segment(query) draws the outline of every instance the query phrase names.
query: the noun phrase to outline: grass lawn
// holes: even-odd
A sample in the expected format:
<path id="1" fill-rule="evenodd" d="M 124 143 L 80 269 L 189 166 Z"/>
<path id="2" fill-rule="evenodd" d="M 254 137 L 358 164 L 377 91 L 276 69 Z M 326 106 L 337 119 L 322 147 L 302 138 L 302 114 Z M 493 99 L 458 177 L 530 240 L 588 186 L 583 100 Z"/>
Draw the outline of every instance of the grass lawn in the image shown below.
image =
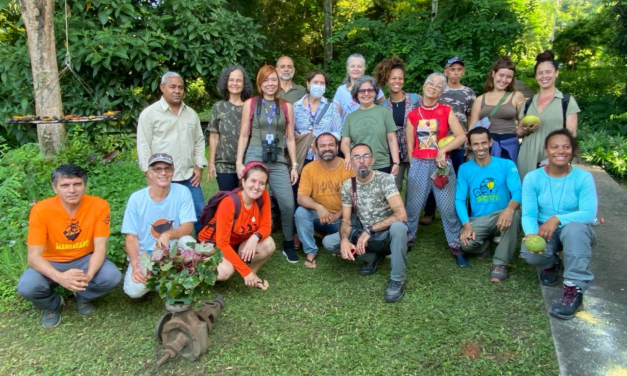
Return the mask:
<path id="1" fill-rule="evenodd" d="M 96 312 L 87 318 L 77 316 L 74 299 L 66 303 L 60 327 L 44 330 L 40 323 L 41 312 L 10 310 L 0 313 L 0 375 L 119 375 L 123 374 L 254 375 L 555 375 L 559 372 L 549 325 L 535 271 L 517 257 L 510 269 L 511 278 L 503 284 L 490 284 L 488 277 L 490 262 L 471 259 L 469 268 L 459 269 L 447 251 L 442 228 L 439 223 L 419 230 L 418 241 L 409 255 L 408 286 L 405 297 L 397 304 L 385 304 L 383 296 L 390 270 L 389 261 L 384 261 L 375 275 L 364 277 L 357 274 L 358 264 L 334 258 L 321 249 L 316 270 L 306 269 L 301 261 L 295 265 L 286 263 L 279 249 L 259 274 L 271 283 L 268 291 L 246 288 L 238 276 L 215 287 L 215 294 L 224 294 L 227 306 L 210 336 L 209 352 L 194 363 L 178 358 L 156 367 L 161 348 L 154 334 L 155 324 L 165 311 L 163 301 L 155 294 L 145 303 L 131 303 L 120 286 L 96 302 Z M 281 245 L 280 235 L 275 235 L 276 244 Z M 215 186 L 207 186 L 207 193 L 215 190 Z"/>

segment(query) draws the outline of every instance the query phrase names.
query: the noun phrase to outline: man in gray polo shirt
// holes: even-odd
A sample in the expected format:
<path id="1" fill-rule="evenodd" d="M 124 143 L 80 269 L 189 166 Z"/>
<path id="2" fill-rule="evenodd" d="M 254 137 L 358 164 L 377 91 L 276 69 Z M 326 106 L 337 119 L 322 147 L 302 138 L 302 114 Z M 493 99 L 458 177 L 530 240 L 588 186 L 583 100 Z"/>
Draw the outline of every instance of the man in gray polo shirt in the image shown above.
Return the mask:
<path id="1" fill-rule="evenodd" d="M 294 64 L 291 58 L 287 56 L 282 56 L 277 60 L 276 67 L 279 74 L 281 89 L 281 98 L 293 104 L 307 94 L 306 89 L 302 86 L 294 84 L 292 80 L 295 73 L 295 69 Z"/>
<path id="2" fill-rule="evenodd" d="M 191 191 L 197 218 L 200 218 L 205 202 L 201 188 L 202 174 L 203 169 L 208 163 L 205 154 L 205 140 L 197 113 L 183 102 L 185 88 L 183 78 L 176 72 L 167 72 L 162 76 L 160 88 L 163 95 L 160 100 L 154 103 L 142 111 L 138 120 L 137 137 L 137 147 L 139 164 L 142 171 L 147 172 L 149 166 L 148 161 L 151 155 L 158 153 L 165 153 L 173 157 L 174 163 L 174 175 L 171 181 L 185 186 Z M 197 220 L 194 226 L 197 233 L 203 228 Z"/>

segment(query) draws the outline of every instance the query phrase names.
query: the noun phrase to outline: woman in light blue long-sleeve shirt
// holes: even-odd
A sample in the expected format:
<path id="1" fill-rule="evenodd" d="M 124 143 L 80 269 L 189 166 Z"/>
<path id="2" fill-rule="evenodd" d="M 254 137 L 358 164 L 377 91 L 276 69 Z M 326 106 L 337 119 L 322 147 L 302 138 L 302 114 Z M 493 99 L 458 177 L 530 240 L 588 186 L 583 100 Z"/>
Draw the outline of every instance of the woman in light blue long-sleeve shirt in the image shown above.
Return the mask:
<path id="1" fill-rule="evenodd" d="M 540 253 L 530 252 L 523 241 L 521 252 L 524 258 L 539 270 L 541 283 L 550 286 L 557 284 L 561 261 L 556 252 L 563 251 L 564 281 L 564 291 L 561 301 L 552 307 L 550 314 L 561 319 L 571 319 L 582 305 L 583 293 L 595 277 L 589 268 L 593 245 L 596 241 L 596 236 L 591 227 L 597 212 L 597 197 L 594 179 L 589 172 L 571 165 L 572 158 L 577 149 L 577 142 L 568 129 L 559 129 L 549 134 L 545 141 L 545 152 L 549 161 L 548 165 L 527 174 L 524 179 L 522 189 L 522 226 L 527 238 L 531 235 L 538 235 L 547 241 L 546 249 Z"/>

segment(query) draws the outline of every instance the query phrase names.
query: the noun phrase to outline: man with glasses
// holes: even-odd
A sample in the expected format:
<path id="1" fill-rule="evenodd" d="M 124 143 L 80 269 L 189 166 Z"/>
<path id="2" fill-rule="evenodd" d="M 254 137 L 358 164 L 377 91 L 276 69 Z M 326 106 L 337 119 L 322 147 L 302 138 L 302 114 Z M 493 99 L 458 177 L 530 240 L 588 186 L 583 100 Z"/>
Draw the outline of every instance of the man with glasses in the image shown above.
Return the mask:
<path id="1" fill-rule="evenodd" d="M 197 234 L 202 228 L 199 219 L 205 204 L 201 186 L 203 168 L 208 164 L 205 154 L 205 140 L 197 113 L 183 102 L 185 88 L 182 77 L 176 72 L 168 72 L 162 76 L 160 88 L 163 95 L 160 100 L 143 110 L 138 120 L 137 137 L 137 148 L 140 168 L 147 173 L 149 165 L 148 160 L 153 153 L 166 153 L 172 156 L 176 162 L 173 182 L 186 186 L 191 193 L 197 219 L 194 224 Z"/>
<path id="2" fill-rule="evenodd" d="M 37 202 L 30 212 L 28 235 L 28 268 L 20 278 L 17 287 L 18 293 L 33 304 L 35 308 L 43 310 L 42 324 L 46 328 L 56 327 L 61 321 L 61 310 L 64 300 L 54 288 L 59 285 L 75 294 L 78 314 L 82 316 L 90 315 L 94 310 L 93 300 L 105 294 L 119 284 L 122 275 L 115 265 L 106 259 L 106 251 L 110 230 L 110 206 L 104 199 L 86 194 L 87 172 L 77 165 L 67 164 L 58 167 L 51 173 L 51 184 L 56 196 Z"/>
<path id="3" fill-rule="evenodd" d="M 295 214 L 296 227 L 306 255 L 305 266 L 309 268 L 316 268 L 316 258 L 318 250 L 314 237 L 314 230 L 326 234 L 333 234 L 339 231 L 342 215 L 341 188 L 344 181 L 354 176 L 353 170 L 344 169 L 344 159 L 337 156 L 339 145 L 339 135 L 327 132 L 319 134 L 314 143 L 318 158 L 304 167 L 300 178 L 297 199 L 299 206 Z"/>
<path id="4" fill-rule="evenodd" d="M 124 292 L 134 300 L 139 301 L 144 300 L 148 291 L 145 284 L 150 275 L 144 275 L 139 265 L 140 255 L 145 252 L 150 254 L 156 247 L 168 250 L 170 241 L 192 233 L 193 225 L 196 220 L 191 192 L 181 184 L 171 184 L 176 171 L 173 159 L 170 155 L 163 153 L 156 153 L 149 157 L 147 174 L 149 181 L 149 186 L 133 193 L 127 203 L 123 220 L 121 232 L 126 235 L 125 241 L 129 264 L 124 280 Z"/>
<path id="5" fill-rule="evenodd" d="M 340 254 L 343 259 L 352 261 L 356 259 L 366 262 L 358 272 L 362 275 L 370 275 L 376 272 L 379 264 L 387 254 L 391 254 L 391 271 L 389 284 L 384 293 L 384 300 L 391 303 L 399 301 L 403 297 L 406 286 L 407 240 L 406 212 L 394 179 L 388 174 L 372 169 L 375 159 L 369 146 L 365 144 L 355 144 L 351 150 L 350 155 L 352 166 L 357 176 L 343 182 L 341 195 L 342 207 L 342 221 L 339 233 L 327 236 L 323 240 L 323 246 L 329 251 Z"/>
<path id="6" fill-rule="evenodd" d="M 295 72 L 294 64 L 291 58 L 287 56 L 282 56 L 277 60 L 276 67 L 279 74 L 281 89 L 281 98 L 293 104 L 307 94 L 306 89 L 302 86 L 294 84 L 292 80 L 294 76 Z"/>

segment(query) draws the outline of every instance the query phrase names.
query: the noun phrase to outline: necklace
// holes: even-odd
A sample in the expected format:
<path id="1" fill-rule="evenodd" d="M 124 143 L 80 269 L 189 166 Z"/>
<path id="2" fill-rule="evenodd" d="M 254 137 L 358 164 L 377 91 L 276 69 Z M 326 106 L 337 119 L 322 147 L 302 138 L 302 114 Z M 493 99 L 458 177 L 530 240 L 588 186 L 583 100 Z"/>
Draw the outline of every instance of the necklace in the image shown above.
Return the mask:
<path id="1" fill-rule="evenodd" d="M 423 101 L 419 106 L 426 110 L 435 110 L 439 105 L 440 104 L 436 102 L 436 104 L 432 106 L 425 106 L 424 103 Z"/>
<path id="2" fill-rule="evenodd" d="M 566 180 L 570 171 L 570 166 L 568 172 L 564 177 L 562 182 L 562 186 L 559 199 L 557 209 L 555 206 L 552 184 L 553 177 L 548 173 L 548 168 L 546 168 L 546 172 L 549 177 L 549 186 L 551 194 L 551 199 L 552 207 L 554 211 L 554 215 L 560 215 L 559 210 L 561 209 L 561 205 L 564 191 L 565 190 Z"/>

